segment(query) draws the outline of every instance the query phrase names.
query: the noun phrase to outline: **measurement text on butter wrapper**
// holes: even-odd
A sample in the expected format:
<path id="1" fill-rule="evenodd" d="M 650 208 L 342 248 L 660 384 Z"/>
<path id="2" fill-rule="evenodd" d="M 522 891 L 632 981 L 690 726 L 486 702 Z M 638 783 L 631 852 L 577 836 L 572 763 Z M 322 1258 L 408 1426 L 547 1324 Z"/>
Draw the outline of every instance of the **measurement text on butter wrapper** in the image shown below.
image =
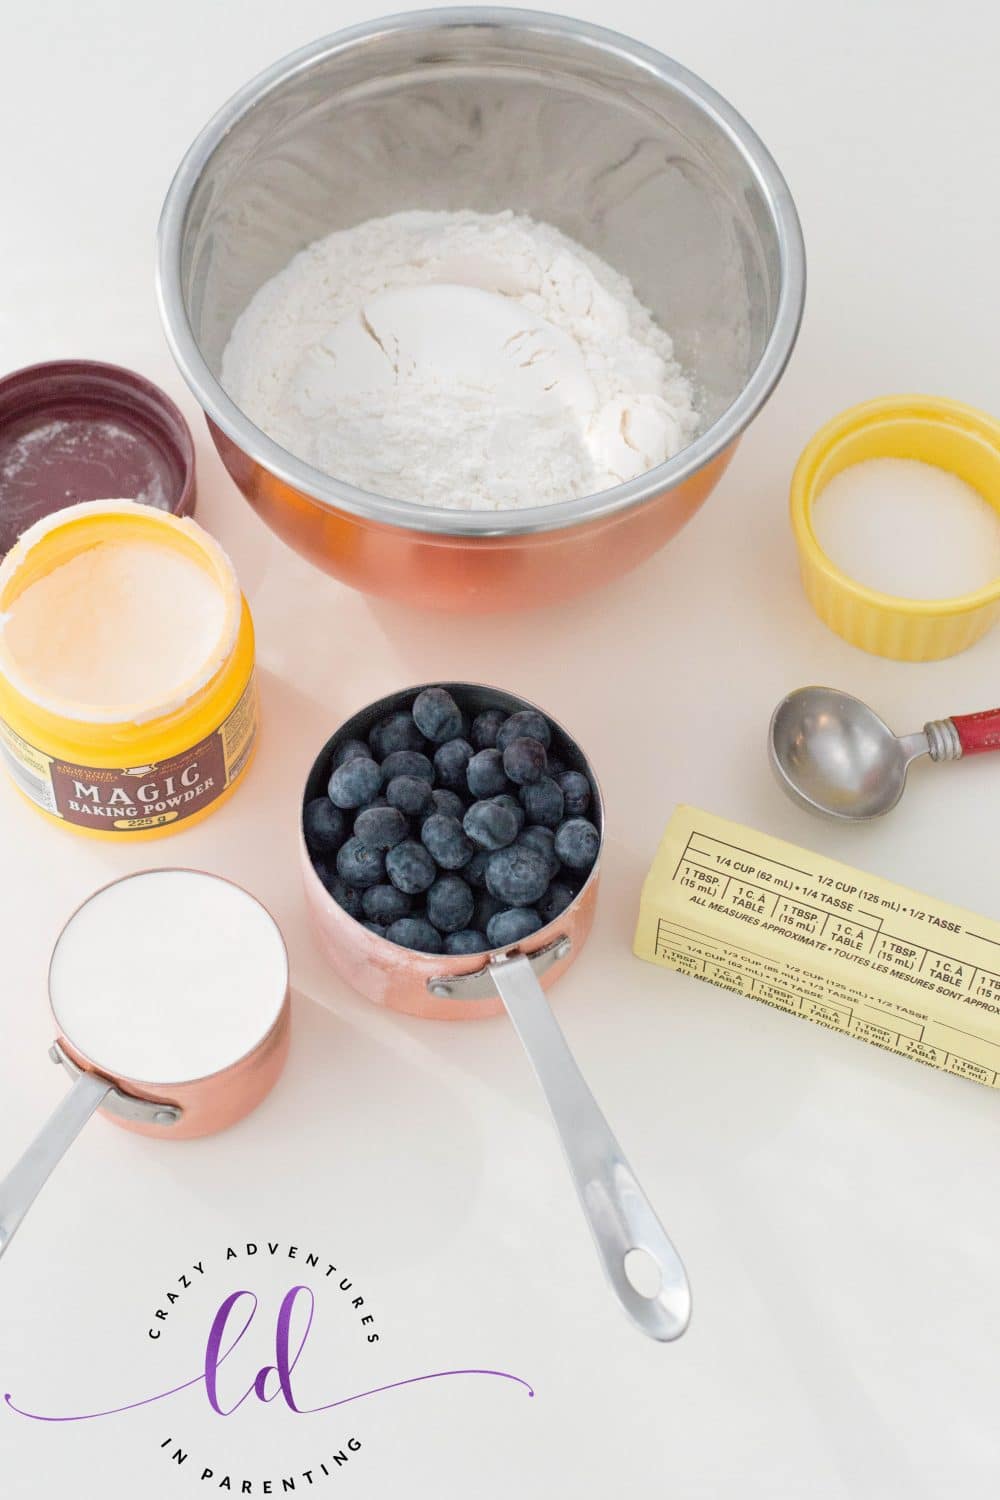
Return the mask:
<path id="1" fill-rule="evenodd" d="M 683 806 L 674 813 L 644 887 L 635 943 L 636 955 L 932 1066 L 995 1087 L 1000 1079 L 1000 925 L 757 832 Z"/>

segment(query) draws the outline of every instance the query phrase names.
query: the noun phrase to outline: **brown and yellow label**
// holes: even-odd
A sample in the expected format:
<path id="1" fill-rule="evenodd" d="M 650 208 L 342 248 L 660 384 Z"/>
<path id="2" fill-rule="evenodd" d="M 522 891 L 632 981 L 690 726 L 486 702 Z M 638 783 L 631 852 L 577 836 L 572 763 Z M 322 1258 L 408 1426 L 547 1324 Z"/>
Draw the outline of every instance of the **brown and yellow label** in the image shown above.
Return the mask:
<path id="1" fill-rule="evenodd" d="M 219 798 L 244 770 L 252 750 L 257 730 L 256 680 L 252 674 L 238 703 L 217 730 L 185 752 L 158 762 L 112 769 L 92 767 L 55 758 L 27 742 L 0 718 L 0 757 L 19 789 L 39 807 L 73 825 L 124 834 L 159 828 L 191 817 Z"/>

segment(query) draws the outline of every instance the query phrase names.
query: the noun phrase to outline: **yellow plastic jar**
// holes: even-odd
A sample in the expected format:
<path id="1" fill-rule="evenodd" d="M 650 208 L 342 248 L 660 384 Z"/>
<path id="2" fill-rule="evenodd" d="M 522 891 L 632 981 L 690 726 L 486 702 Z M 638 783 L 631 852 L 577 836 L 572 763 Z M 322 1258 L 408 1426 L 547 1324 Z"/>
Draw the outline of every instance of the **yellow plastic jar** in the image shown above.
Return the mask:
<path id="1" fill-rule="evenodd" d="M 50 820 L 109 840 L 161 836 L 191 825 L 219 807 L 244 776 L 255 746 L 257 722 L 253 624 L 230 561 L 216 542 L 194 522 L 125 499 L 77 505 L 43 519 L 25 533 L 0 566 L 0 757 L 18 790 Z M 127 606 L 131 580 L 126 575 L 106 599 L 79 589 L 46 595 L 57 603 L 34 624 L 40 647 L 59 666 L 61 644 L 75 631 L 88 633 L 109 656 L 128 647 L 130 701 L 87 701 L 85 672 L 80 679 L 80 692 L 34 678 L 30 655 L 13 648 L 18 606 L 28 611 L 27 591 L 73 563 L 85 582 L 96 562 L 93 549 L 115 547 L 119 573 L 139 554 L 145 571 L 133 588 L 162 596 L 164 620 L 153 617 L 147 641 L 117 628 L 116 611 Z M 170 670 L 170 616 L 173 577 L 188 578 L 194 564 L 200 599 L 209 599 L 211 626 L 203 642 L 195 629 L 180 681 L 164 681 Z M 159 674 L 152 696 L 134 690 L 143 670 L 143 652 L 159 652 Z M 180 595 L 176 602 L 176 628 L 192 629 Z M 100 662 L 105 681 L 114 679 L 114 661 Z M 159 557 L 164 558 L 162 589 L 149 589 L 156 582 Z"/>

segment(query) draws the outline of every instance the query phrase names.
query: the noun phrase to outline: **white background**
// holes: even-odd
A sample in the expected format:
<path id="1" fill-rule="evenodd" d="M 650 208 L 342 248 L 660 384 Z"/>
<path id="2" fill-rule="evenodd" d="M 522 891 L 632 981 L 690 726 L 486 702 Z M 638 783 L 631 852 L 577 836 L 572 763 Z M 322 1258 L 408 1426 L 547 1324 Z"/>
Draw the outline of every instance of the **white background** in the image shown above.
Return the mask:
<path id="1" fill-rule="evenodd" d="M 191 1260 L 250 1238 L 314 1245 L 353 1270 L 378 1307 L 384 1338 L 372 1356 L 346 1333 L 317 1377 L 323 1396 L 450 1365 L 492 1365 L 530 1379 L 537 1399 L 488 1380 L 431 1384 L 352 1408 L 364 1451 L 327 1489 L 353 1495 L 782 1497 L 975 1500 L 997 1493 L 998 1095 L 636 961 L 629 952 L 640 884 L 673 804 L 690 801 L 993 916 L 1000 915 L 998 766 L 987 761 L 914 773 L 904 804 L 884 823 L 855 830 L 814 823 L 770 783 L 762 742 L 772 703 L 799 683 L 823 680 L 867 696 L 899 730 L 1000 699 L 1000 634 L 952 662 L 908 667 L 863 656 L 826 632 L 803 602 L 785 514 L 789 472 L 810 431 L 843 406 L 876 394 L 918 388 L 998 410 L 996 15 L 980 3 L 660 3 L 626 0 L 576 10 L 662 48 L 708 79 L 752 121 L 785 170 L 803 218 L 811 271 L 804 331 L 788 374 L 704 511 L 660 556 L 604 594 L 528 619 L 466 623 L 371 604 L 310 569 L 265 532 L 224 474 L 164 346 L 153 296 L 153 234 L 164 190 L 187 143 L 228 93 L 283 52 L 377 10 L 328 0 L 47 3 L 7 13 L 3 40 L 0 348 L 5 368 L 53 357 L 93 356 L 133 366 L 164 385 L 186 410 L 199 442 L 200 516 L 232 552 L 255 613 L 263 675 L 264 740 L 246 788 L 212 820 L 166 844 L 111 849 L 52 829 L 0 787 L 2 1159 L 11 1161 L 64 1088 L 47 1058 L 46 959 L 63 918 L 90 890 L 119 873 L 163 860 L 204 866 L 244 882 L 277 914 L 292 951 L 297 1029 L 287 1075 L 263 1108 L 229 1135 L 190 1145 L 147 1142 L 95 1121 L 45 1192 L 0 1269 L 0 1389 L 42 1409 L 68 1411 L 140 1397 L 193 1363 L 205 1308 L 229 1289 L 221 1272 L 154 1359 L 144 1332 L 166 1289 Z M 530 1072 L 505 1021 L 449 1027 L 378 1013 L 326 971 L 305 925 L 295 863 L 296 813 L 304 771 L 329 731 L 357 706 L 398 686 L 438 676 L 492 680 L 550 706 L 587 747 L 608 793 L 610 838 L 596 934 L 556 1001 L 573 1047 L 691 1270 L 696 1312 L 688 1337 L 670 1348 L 642 1340 L 606 1293 Z M 348 1429 L 263 1408 L 217 1432 L 191 1404 L 78 1427 L 42 1428 L 0 1410 L 0 1487 L 4 1496 L 183 1496 L 209 1487 L 156 1455 L 161 1437 L 182 1430 L 250 1475 L 267 1474 L 270 1455 L 321 1452 Z"/>

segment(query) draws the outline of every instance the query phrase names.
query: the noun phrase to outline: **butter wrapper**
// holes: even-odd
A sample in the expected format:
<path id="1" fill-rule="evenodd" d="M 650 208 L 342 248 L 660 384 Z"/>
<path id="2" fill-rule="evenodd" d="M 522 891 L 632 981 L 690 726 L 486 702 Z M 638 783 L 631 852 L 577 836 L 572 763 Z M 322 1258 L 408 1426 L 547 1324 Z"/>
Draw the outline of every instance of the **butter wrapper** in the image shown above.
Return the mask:
<path id="1" fill-rule="evenodd" d="M 682 805 L 674 812 L 643 888 L 633 952 L 642 959 L 701 979 L 920 1062 L 995 1088 L 1000 1074 L 1000 924 L 705 812 Z"/>

